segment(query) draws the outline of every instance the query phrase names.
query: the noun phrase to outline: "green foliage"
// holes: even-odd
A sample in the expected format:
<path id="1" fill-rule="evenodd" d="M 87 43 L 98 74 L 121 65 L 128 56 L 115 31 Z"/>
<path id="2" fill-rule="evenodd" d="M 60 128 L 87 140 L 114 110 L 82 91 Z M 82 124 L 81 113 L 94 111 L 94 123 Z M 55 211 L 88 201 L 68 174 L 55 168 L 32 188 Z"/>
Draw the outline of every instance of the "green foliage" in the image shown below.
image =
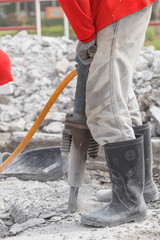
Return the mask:
<path id="1" fill-rule="evenodd" d="M 24 24 L 27 25 L 35 25 L 36 24 L 36 20 L 35 17 L 29 17 L 31 18 L 27 18 L 24 20 Z"/>
<path id="2" fill-rule="evenodd" d="M 9 30 L 7 31 L 0 31 L 0 37 L 7 35 L 9 35 L 13 36 L 17 34 L 19 32 L 14 30 L 13 31 Z"/>
<path id="3" fill-rule="evenodd" d="M 53 37 L 63 36 L 64 34 L 64 26 L 63 19 L 54 19 L 56 18 L 49 19 L 43 18 L 41 21 L 42 31 L 42 35 L 47 36 L 55 36 Z M 36 19 L 35 21 L 35 17 L 25 18 L 24 17 L 22 22 L 21 22 L 17 20 L 15 16 L 10 16 L 6 19 L 0 19 L 0 26 L 30 26 L 28 25 L 32 26 L 35 25 Z M 69 34 L 71 39 L 76 40 L 76 36 L 72 29 L 71 25 L 69 28 Z M 36 31 L 34 30 L 29 30 L 27 31 L 31 34 L 36 34 Z M 1 32 L 0 31 L 0 36 L 1 36 L 5 35 L 5 31 Z M 11 31 L 12 36 L 14 33 L 14 31 Z M 16 31 L 15 31 L 16 34 L 18 32 Z"/>
<path id="4" fill-rule="evenodd" d="M 2 7 L 6 15 L 9 14 L 13 14 L 16 10 L 16 4 L 15 3 L 11 3 L 9 4 L 3 5 Z"/>
<path id="5" fill-rule="evenodd" d="M 62 25 L 56 25 L 58 26 L 45 27 L 47 26 L 42 26 L 41 33 L 42 31 L 42 36 L 54 36 L 52 37 L 64 36 L 64 26 Z M 69 33 L 70 39 L 75 40 L 77 39 L 76 36 L 71 27 L 69 29 Z M 31 34 L 36 34 L 36 31 L 34 30 L 29 30 L 28 32 Z"/>
<path id="6" fill-rule="evenodd" d="M 155 34 L 155 31 L 153 27 L 148 27 L 146 34 L 145 40 L 148 42 L 153 42 L 154 40 L 155 35 L 154 37 Z"/>
<path id="7" fill-rule="evenodd" d="M 53 18 L 49 19 L 43 18 L 41 20 L 41 25 L 46 27 L 50 27 L 54 26 L 63 25 L 63 19 L 59 19 Z M 36 21 L 35 17 L 29 17 L 31 18 L 27 18 L 25 21 L 25 24 L 28 25 L 35 25 Z"/>
<path id="8" fill-rule="evenodd" d="M 145 46 L 153 45 L 154 46 L 156 50 L 160 50 L 160 26 L 149 26 L 146 33 L 145 42 Z"/>
<path id="9" fill-rule="evenodd" d="M 64 33 L 64 29 L 63 25 L 58 25 L 60 26 L 54 26 L 48 27 L 44 26 L 46 27 L 42 27 L 42 35 L 45 36 L 55 36 L 53 37 L 63 36 Z"/>
<path id="10" fill-rule="evenodd" d="M 18 19 L 17 21 L 17 17 L 13 15 L 8 15 L 7 19 L 5 18 L 0 18 L 0 25 L 1 27 L 12 26 L 20 26 L 22 24 Z"/>
<path id="11" fill-rule="evenodd" d="M 56 18 L 58 19 L 54 18 L 49 19 L 43 18 L 41 21 L 42 26 L 50 27 L 53 26 L 63 25 L 64 21 L 61 17 L 60 19 Z"/>
<path id="12" fill-rule="evenodd" d="M 55 19 L 44 19 L 46 20 L 42 21 L 42 35 L 45 36 L 51 36 L 56 37 L 65 35 L 64 34 L 64 28 L 63 24 L 58 24 L 60 20 L 61 19 L 55 21 Z M 151 26 L 149 26 L 146 33 L 145 44 L 145 46 L 153 45 L 156 48 L 154 49 L 160 50 L 160 26 L 155 26 L 157 27 Z M 19 31 L 0 31 L 0 36 L 2 36 L 8 34 L 13 35 L 17 33 Z M 70 39 L 74 40 L 78 39 L 77 38 L 71 27 L 70 25 L 69 32 Z M 35 19 L 34 18 L 30 18 L 30 21 L 27 21 L 28 24 L 27 25 L 34 25 L 35 23 L 34 24 Z M 29 34 L 36 34 L 36 31 L 34 30 L 28 30 Z M 25 25 L 27 24 L 23 24 Z M 13 27 L 13 24 L 12 25 Z"/>

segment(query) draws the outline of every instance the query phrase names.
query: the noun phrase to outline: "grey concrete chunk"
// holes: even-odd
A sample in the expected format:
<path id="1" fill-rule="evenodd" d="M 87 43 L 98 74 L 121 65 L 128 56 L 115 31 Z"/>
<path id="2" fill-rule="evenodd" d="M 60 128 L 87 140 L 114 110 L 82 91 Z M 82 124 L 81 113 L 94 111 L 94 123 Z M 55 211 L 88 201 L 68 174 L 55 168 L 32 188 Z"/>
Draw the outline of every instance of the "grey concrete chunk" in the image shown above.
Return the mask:
<path id="1" fill-rule="evenodd" d="M 29 208 L 26 218 L 28 219 L 26 220 L 38 218 L 40 214 L 40 210 L 39 209 L 35 207 L 30 207 L 32 208 Z"/>
<path id="2" fill-rule="evenodd" d="M 43 131 L 49 133 L 62 133 L 62 132 L 64 128 L 64 124 L 60 122 L 52 122 L 50 123 L 46 126 L 43 127 Z"/>
<path id="3" fill-rule="evenodd" d="M 13 234 L 13 235 L 17 235 L 16 234 L 25 230 L 32 227 L 40 225 L 46 222 L 45 221 L 45 220 L 41 218 L 34 218 L 36 219 L 32 219 L 25 222 L 21 224 L 19 224 L 17 223 L 12 226 L 9 232 Z"/>
<path id="4" fill-rule="evenodd" d="M 65 120 L 66 116 L 67 115 L 63 112 L 50 111 L 45 118 L 43 122 L 43 125 L 45 125 L 49 123 L 50 122 L 54 121 L 58 121 L 63 123 Z"/>
<path id="5" fill-rule="evenodd" d="M 149 111 L 150 112 L 150 116 L 155 120 L 156 124 L 160 124 L 160 108 L 156 106 L 152 106 Z"/>
<path id="6" fill-rule="evenodd" d="M 56 64 L 56 69 L 57 73 L 67 74 L 66 73 L 69 66 L 69 63 L 67 59 L 66 58 L 62 58 L 64 59 L 60 61 Z"/>
<path id="7" fill-rule="evenodd" d="M 15 223 L 20 223 L 18 224 L 25 222 L 26 220 L 25 212 L 21 207 L 14 204 L 13 203 L 10 207 L 9 212 Z"/>
<path id="8" fill-rule="evenodd" d="M 148 61 L 142 56 L 140 56 L 137 63 L 136 68 L 137 71 L 141 71 L 147 69 L 148 67 Z"/>
<path id="9" fill-rule="evenodd" d="M 9 84 L 3 85 L 1 85 L 0 88 L 0 95 L 8 95 L 13 94 L 13 86 L 12 85 L 8 83 Z"/>
<path id="10" fill-rule="evenodd" d="M 4 223 L 0 218 L 0 238 L 5 238 L 3 237 L 7 236 L 8 232 L 8 228 L 7 228 Z"/>

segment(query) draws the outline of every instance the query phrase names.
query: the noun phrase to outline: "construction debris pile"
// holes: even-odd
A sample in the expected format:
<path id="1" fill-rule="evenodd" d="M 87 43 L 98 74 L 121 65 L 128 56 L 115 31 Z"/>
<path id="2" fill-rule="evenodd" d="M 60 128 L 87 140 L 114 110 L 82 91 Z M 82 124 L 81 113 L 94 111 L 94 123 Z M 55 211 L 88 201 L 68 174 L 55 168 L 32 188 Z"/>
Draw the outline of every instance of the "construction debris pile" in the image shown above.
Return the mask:
<path id="1" fill-rule="evenodd" d="M 56 88 L 68 73 L 75 68 L 75 50 L 76 42 L 69 40 L 64 37 L 60 38 L 44 37 L 40 40 L 35 34 L 34 36 L 28 35 L 26 31 L 23 31 L 13 37 L 9 36 L 5 36 L 0 39 L 0 48 L 8 53 L 12 62 L 12 72 L 15 81 L 9 85 L 11 86 L 7 93 L 1 86 L 0 93 L 0 139 L 2 140 L 0 146 L 0 151 L 4 151 L 6 146 L 11 146 L 11 152 L 20 140 L 25 136 L 27 131 L 28 131 Z M 46 142 L 50 145 L 53 145 L 53 142 L 59 143 L 61 138 L 61 134 L 65 117 L 65 113 L 69 111 L 70 112 L 73 106 L 73 101 L 75 94 L 76 80 L 73 80 L 59 97 L 45 119 L 35 137 L 38 143 L 42 142 Z"/>
<path id="2" fill-rule="evenodd" d="M 18 143 L 22 139 L 33 124 L 38 115 L 56 88 L 68 73 L 75 68 L 76 60 L 75 51 L 77 42 L 61 37 L 56 38 L 52 37 L 43 37 L 40 39 L 35 35 L 29 35 L 26 31 L 22 31 L 13 37 L 8 35 L 0 38 L 0 48 L 8 53 L 12 61 L 12 70 L 14 82 L 9 84 L 8 91 L 0 87 L 0 151 L 4 151 L 7 146 L 11 152 Z M 160 63 L 160 51 L 157 51 L 151 46 L 142 48 L 141 54 L 137 63 L 136 71 L 133 79 L 135 91 L 137 95 L 143 119 L 151 121 L 152 133 L 152 137 L 160 136 Z M 54 142 L 59 143 L 61 138 L 66 112 L 72 112 L 76 85 L 76 78 L 67 86 L 51 109 L 35 136 L 34 142 L 42 143 L 42 147 L 45 141 L 49 146 Z"/>
<path id="3" fill-rule="evenodd" d="M 142 50 L 137 63 L 136 70 L 133 81 L 134 83 L 134 89 L 137 96 L 142 116 L 143 120 L 150 121 L 152 129 L 152 137 L 160 136 L 160 80 L 160 51 L 155 51 L 153 46 L 149 46 L 151 47 L 144 47 Z"/>
<path id="4" fill-rule="evenodd" d="M 85 177 L 85 182 L 83 187 L 80 191 L 78 205 L 78 210 L 74 215 L 66 214 L 66 209 L 68 200 L 69 190 L 65 177 L 57 181 L 48 181 L 44 182 L 32 181 L 22 181 L 16 178 L 0 179 L 0 238 L 13 239 L 17 240 L 22 239 L 45 240 L 83 239 L 88 240 L 95 239 L 99 240 L 106 239 L 133 239 L 158 240 L 160 237 L 159 224 L 160 226 L 160 218 L 159 201 L 149 205 L 149 208 L 147 220 L 141 223 L 128 224 L 121 226 L 115 227 L 113 232 L 108 228 L 103 229 L 87 228 L 80 225 L 80 220 L 81 214 L 92 211 L 104 205 L 96 201 L 95 192 L 107 185 L 109 188 L 109 179 L 106 171 L 102 173 L 98 170 L 93 172 L 88 171 Z M 68 73 L 75 68 L 76 60 L 75 51 L 77 42 L 61 37 L 56 38 L 50 37 L 43 37 L 40 39 L 35 35 L 29 35 L 26 31 L 22 31 L 14 36 L 5 36 L 0 38 L 0 48 L 8 53 L 12 62 L 12 70 L 14 82 L 0 88 L 0 152 L 8 151 L 12 152 L 29 130 L 46 103 L 56 88 Z M 143 119 L 151 122 L 152 136 L 160 140 L 160 65 L 160 51 L 155 51 L 151 45 L 142 49 L 134 75 L 133 84 L 139 103 Z M 75 95 L 76 83 L 76 79 L 71 81 L 62 93 L 47 115 L 40 128 L 31 141 L 29 148 L 59 145 L 64 124 L 66 113 L 73 111 L 73 103 Z M 160 190 L 159 179 L 159 174 L 155 174 L 156 182 Z M 159 146 L 157 143 L 157 158 L 159 162 Z"/>

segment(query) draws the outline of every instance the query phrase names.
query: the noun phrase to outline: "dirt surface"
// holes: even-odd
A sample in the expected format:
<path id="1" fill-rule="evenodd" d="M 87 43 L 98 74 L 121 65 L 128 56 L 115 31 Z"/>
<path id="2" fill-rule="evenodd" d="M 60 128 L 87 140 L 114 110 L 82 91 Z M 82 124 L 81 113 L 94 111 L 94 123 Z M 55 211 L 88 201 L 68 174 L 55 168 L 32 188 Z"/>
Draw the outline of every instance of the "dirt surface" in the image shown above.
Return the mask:
<path id="1" fill-rule="evenodd" d="M 101 171 L 88 171 L 87 169 L 85 176 L 85 182 L 82 188 L 80 188 L 78 200 L 78 211 L 74 214 L 66 214 L 67 202 L 68 202 L 69 188 L 64 178 L 57 181 L 44 183 L 36 181 L 22 181 L 15 178 L 9 178 L 5 180 L 0 180 L 0 214 L 9 213 L 13 212 L 13 206 L 17 206 L 18 212 L 19 210 L 27 216 L 27 220 L 33 218 L 34 213 L 37 219 L 43 219 L 43 222 L 37 225 L 37 226 L 25 228 L 14 234 L 13 233 L 3 239 L 24 240 L 63 240 L 67 239 L 72 240 L 80 239 L 89 240 L 105 240 L 103 239 L 134 240 L 160 240 L 160 201 L 155 202 L 148 205 L 148 212 L 146 220 L 140 223 L 131 223 L 111 228 L 95 228 L 82 226 L 80 221 L 81 215 L 95 210 L 105 205 L 105 203 L 98 202 L 95 196 L 96 191 L 103 188 L 109 188 L 110 183 L 107 174 Z M 160 175 L 156 174 L 154 177 L 160 191 Z M 8 225 L 14 224 L 8 221 Z M 17 223 L 15 227 L 19 226 Z"/>

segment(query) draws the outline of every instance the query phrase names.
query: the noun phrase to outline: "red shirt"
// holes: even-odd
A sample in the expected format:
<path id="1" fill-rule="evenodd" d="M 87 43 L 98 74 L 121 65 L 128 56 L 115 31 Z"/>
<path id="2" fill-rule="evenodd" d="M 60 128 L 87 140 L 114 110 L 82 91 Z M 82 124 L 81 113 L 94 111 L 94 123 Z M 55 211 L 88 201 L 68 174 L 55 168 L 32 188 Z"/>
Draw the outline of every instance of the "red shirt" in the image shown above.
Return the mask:
<path id="1" fill-rule="evenodd" d="M 116 21 L 141 9 L 146 7 L 157 0 L 67 0 L 58 0 L 62 7 L 71 24 L 74 31 L 78 39 L 82 42 L 87 42 L 92 41 L 95 37 L 97 32 L 101 30 Z"/>
<path id="2" fill-rule="evenodd" d="M 3 85 L 11 81 L 13 81 L 13 78 L 11 72 L 11 61 L 7 53 L 6 53 L 0 49 L 0 85 Z"/>

